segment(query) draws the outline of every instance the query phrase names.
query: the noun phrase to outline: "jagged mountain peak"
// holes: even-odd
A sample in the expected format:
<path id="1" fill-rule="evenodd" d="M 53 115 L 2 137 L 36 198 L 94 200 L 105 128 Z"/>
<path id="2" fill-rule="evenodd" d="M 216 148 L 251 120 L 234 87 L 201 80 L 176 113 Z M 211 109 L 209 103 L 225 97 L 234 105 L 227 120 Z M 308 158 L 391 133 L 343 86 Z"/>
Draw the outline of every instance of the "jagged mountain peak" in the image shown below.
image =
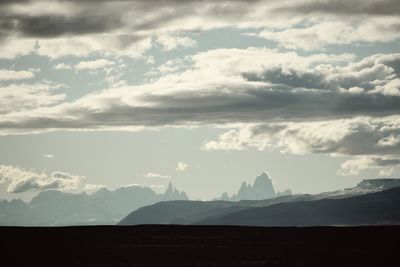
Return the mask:
<path id="1" fill-rule="evenodd" d="M 269 175 L 265 172 L 262 173 L 258 176 L 255 178 L 253 185 L 253 187 L 260 185 L 265 185 L 267 183 L 271 185 L 272 187 L 272 180 L 271 180 Z"/>
<path id="2" fill-rule="evenodd" d="M 256 200 L 272 198 L 277 196 L 286 195 L 291 195 L 291 190 L 286 190 L 282 192 L 276 192 L 269 174 L 264 170 L 260 175 L 255 178 L 254 182 L 249 184 L 244 181 L 241 185 L 239 189 L 237 194 L 233 195 L 231 198 L 226 195 L 222 195 L 220 199 L 227 200 Z"/>
<path id="3" fill-rule="evenodd" d="M 264 171 L 255 179 L 260 178 L 265 178 L 270 179 L 270 178 L 269 174 L 265 171 Z"/>
<path id="4" fill-rule="evenodd" d="M 188 197 L 185 192 L 182 191 L 182 192 L 177 189 L 173 186 L 172 182 L 169 182 L 168 186 L 165 192 L 162 196 L 162 200 L 164 201 L 173 200 L 188 200 Z"/>
<path id="5" fill-rule="evenodd" d="M 165 194 L 169 193 L 173 193 L 175 190 L 174 185 L 173 187 L 172 182 L 169 182 L 168 186 L 165 192 Z"/>

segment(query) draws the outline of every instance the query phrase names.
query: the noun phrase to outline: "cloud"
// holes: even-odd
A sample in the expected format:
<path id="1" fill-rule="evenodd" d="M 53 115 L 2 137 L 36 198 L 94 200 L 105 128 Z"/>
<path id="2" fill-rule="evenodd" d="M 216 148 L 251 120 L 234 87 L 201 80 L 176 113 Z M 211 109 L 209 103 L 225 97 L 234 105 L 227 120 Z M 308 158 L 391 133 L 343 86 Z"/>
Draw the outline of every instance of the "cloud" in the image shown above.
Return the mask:
<path id="1" fill-rule="evenodd" d="M 264 138 L 254 138 L 251 129 L 247 126 L 240 130 L 232 129 L 220 135 L 219 136 L 217 141 L 206 141 L 200 149 L 208 151 L 213 150 L 225 150 L 229 151 L 236 150 L 243 150 L 252 148 L 256 148 L 262 150 L 273 145 L 269 145 L 271 136 L 264 136 Z M 264 144 L 262 143 L 267 142 Z"/>
<path id="2" fill-rule="evenodd" d="M 71 70 L 73 68 L 72 65 L 69 65 L 64 63 L 60 63 L 56 65 L 55 64 L 54 69 L 59 70 Z"/>
<path id="3" fill-rule="evenodd" d="M 54 91 L 62 86 L 44 81 L 32 84 L 19 83 L 0 86 L 0 134 L 35 133 L 58 130 L 123 130 L 175 126 L 198 126 L 231 127 L 228 131 L 203 145 L 204 150 L 278 149 L 283 152 L 298 153 L 321 153 L 352 156 L 360 162 L 378 165 L 378 159 L 394 159 L 399 154 L 400 70 L 400 54 L 379 54 L 359 59 L 350 54 L 338 54 L 281 52 L 288 49 L 317 50 L 323 51 L 331 46 L 350 46 L 381 43 L 393 43 L 400 38 L 399 6 L 396 0 L 344 0 L 257 1 L 233 0 L 229 1 L 159 0 L 114 1 L 110 0 L 26 1 L 1 1 L 0 20 L 0 59 L 11 59 L 26 55 L 44 56 L 53 59 L 68 57 L 87 57 L 69 65 L 61 62 L 53 67 L 58 70 L 73 69 L 77 71 L 105 69 L 105 80 L 110 86 L 75 100 L 64 101 L 66 95 Z M 119 57 L 146 58 L 146 52 L 155 47 L 163 52 L 197 46 L 195 35 L 202 31 L 234 27 L 240 31 L 276 42 L 281 49 L 252 48 L 244 49 L 216 49 L 191 55 L 179 60 L 172 60 L 151 69 L 148 75 L 151 81 L 132 86 L 123 81 Z M 13 81 L 34 78 L 34 71 L 20 71 L 1 69 L 0 81 Z"/>
<path id="4" fill-rule="evenodd" d="M 15 166 L 7 165 L 0 165 L 0 184 L 8 184 L 7 192 L 12 193 L 22 193 L 30 191 L 41 191 L 49 189 L 66 190 L 71 190 L 76 189 L 79 185 L 83 177 L 69 174 L 62 172 L 54 172 L 49 175 L 44 173 L 36 173 L 32 171 L 28 171 Z"/>
<path id="5" fill-rule="evenodd" d="M 179 58 L 175 58 L 177 59 L 173 59 L 169 60 L 162 64 L 156 67 L 151 68 L 150 71 L 145 74 L 147 76 L 166 75 L 166 74 L 175 73 L 189 68 L 188 64 L 187 60 Z"/>
<path id="6" fill-rule="evenodd" d="M 156 173 L 150 172 L 144 175 L 147 178 L 157 178 L 166 179 L 170 179 L 171 177 L 172 176 L 168 176 Z"/>
<path id="7" fill-rule="evenodd" d="M 196 41 L 188 37 L 173 36 L 167 35 L 157 36 L 156 42 L 162 46 L 162 50 L 167 51 L 169 51 L 180 48 L 189 48 L 194 47 L 198 44 L 197 43 Z"/>
<path id="8" fill-rule="evenodd" d="M 88 193 L 93 193 L 99 190 L 99 189 L 106 188 L 106 186 L 105 185 L 91 184 L 87 184 L 85 185 L 83 190 Z"/>
<path id="9" fill-rule="evenodd" d="M 2 113 L 3 114 L 33 110 L 41 107 L 50 106 L 59 103 L 65 99 L 65 94 L 59 93 L 55 93 L 56 90 L 62 87 L 62 85 L 53 82 L 45 81 L 31 84 L 22 83 L 16 84 L 14 83 L 6 85 L 0 86 L 0 117 Z"/>
<path id="10" fill-rule="evenodd" d="M 357 22 L 344 20 L 330 19 L 313 20 L 304 27 L 296 27 L 279 30 L 266 29 L 260 32 L 257 36 L 277 42 L 286 48 L 293 49 L 314 50 L 323 49 L 329 45 L 345 45 L 357 43 L 385 43 L 400 39 L 400 32 L 392 29 L 395 25 L 400 25 L 400 18 L 379 18 L 370 18 L 368 22 L 362 21 Z"/>
<path id="11" fill-rule="evenodd" d="M 53 15 L 27 16 L 23 14 L 19 16 L 17 14 L 2 19 L 6 19 L 17 21 L 18 23 L 13 24 L 14 26 L 11 30 L 27 37 L 39 37 L 43 38 L 56 37 L 64 35 L 78 35 L 96 33 L 103 33 L 121 26 L 121 20 L 117 16 L 105 18 L 104 16 L 97 15 L 86 16 L 80 13 L 71 16 Z"/>
<path id="12" fill-rule="evenodd" d="M 97 71 L 100 70 L 104 72 L 105 76 L 105 80 L 110 87 L 125 85 L 127 82 L 121 79 L 124 73 L 123 70 L 126 66 L 121 59 L 117 62 L 109 60 L 103 59 L 96 59 L 98 60 L 81 61 L 76 64 L 70 64 L 60 63 L 54 66 L 54 69 L 61 70 L 75 70 L 75 72 L 84 71 L 89 71 L 90 74 L 97 74 Z"/>
<path id="13" fill-rule="evenodd" d="M 87 95 L 73 102 L 30 110 L 28 114 L 22 111 L 0 116 L 0 129 L 3 133 L 41 131 L 60 129 L 119 129 L 133 127 L 191 126 L 202 125 L 219 125 L 235 123 L 261 123 L 267 121 L 281 122 L 314 121 L 351 118 L 357 116 L 383 117 L 398 114 L 400 110 L 399 88 L 395 85 L 399 78 L 400 54 L 375 55 L 363 59 L 357 62 L 343 63 L 353 59 L 352 54 L 332 55 L 320 54 L 308 56 L 300 56 L 293 52 L 278 52 L 274 50 L 262 48 L 249 48 L 247 49 L 219 49 L 199 53 L 188 58 L 190 65 L 180 72 L 168 74 L 151 83 L 133 86 L 124 86 L 111 88 Z"/>
<path id="14" fill-rule="evenodd" d="M 187 164 L 184 162 L 178 162 L 176 169 L 178 171 L 184 171 L 188 168 L 188 164 Z"/>
<path id="15" fill-rule="evenodd" d="M 11 38 L 1 39 L 0 37 L 0 59 L 13 59 L 20 56 L 23 56 L 31 54 L 35 52 L 35 40 L 27 39 L 22 40 L 18 38 L 13 38 L 9 37 Z"/>
<path id="16" fill-rule="evenodd" d="M 69 35 L 96 34 L 118 31 L 123 32 L 167 32 L 212 27 L 216 24 L 223 26 L 235 23 L 250 23 L 264 18 L 262 12 L 254 12 L 258 10 L 263 11 L 268 10 L 270 3 L 261 1 L 253 0 L 250 6 L 248 0 L 241 0 L 227 1 L 223 3 L 212 1 L 196 1 L 164 0 L 144 1 L 140 0 L 134 1 L 110 1 L 30 1 L 26 3 L 16 3 L 7 7 L 3 7 L 1 30 L 19 35 L 45 38 Z"/>
<path id="17" fill-rule="evenodd" d="M 399 20 L 396 0 L 345 1 L 341 0 L 325 1 L 310 0 L 293 2 L 288 0 L 276 1 L 248 0 L 213 1 L 209 0 L 201 1 L 160 0 L 146 1 L 141 0 L 129 1 L 115 1 L 111 0 L 97 1 L 86 0 L 82 1 L 44 1 L 8 1 L 3 5 L 0 14 L 0 58 L 9 58 L 36 53 L 53 59 L 67 56 L 110 55 L 140 57 L 155 44 L 160 46 L 162 50 L 179 49 L 196 46 L 195 41 L 186 35 L 201 31 L 231 27 L 264 32 L 260 36 L 275 40 L 287 47 L 312 49 L 330 44 L 350 44 L 356 42 L 390 42 L 399 38 Z M 315 45 L 306 39 L 314 39 Z M 330 37 L 325 32 L 331 32 Z"/>
<path id="18" fill-rule="evenodd" d="M 357 117 L 352 119 L 331 120 L 311 122 L 271 123 L 250 124 L 238 129 L 232 129 L 220 135 L 217 141 L 207 141 L 201 148 L 205 150 L 232 150 L 257 149 L 261 150 L 278 149 L 283 152 L 288 152 L 296 154 L 315 153 L 321 153 L 339 155 L 393 155 L 400 154 L 400 116 L 395 115 L 381 118 Z"/>
<path id="19" fill-rule="evenodd" d="M 74 66 L 75 69 L 78 70 L 94 70 L 104 68 L 113 65 L 114 63 L 115 62 L 104 59 L 96 59 L 98 60 L 88 61 L 82 61 L 75 65 Z"/>
<path id="20" fill-rule="evenodd" d="M 0 81 L 20 80 L 29 79 L 34 77 L 34 73 L 30 71 L 17 71 L 4 69 L 0 69 Z"/>
<path id="21" fill-rule="evenodd" d="M 206 141 L 201 148 L 208 151 L 213 150 L 244 150 L 248 149 L 269 150 L 278 150 L 284 153 L 303 154 L 312 153 L 345 156 L 354 156 L 354 158 L 343 163 L 337 174 L 344 175 L 358 175 L 361 170 L 372 169 L 379 169 L 381 176 L 392 174 L 394 166 L 399 165 L 400 145 L 400 116 L 395 115 L 389 117 L 377 118 L 359 117 L 351 119 L 332 120 L 313 122 L 270 123 L 247 125 L 237 129 L 232 129 L 220 135 L 217 140 Z"/>
<path id="22" fill-rule="evenodd" d="M 107 33 L 107 34 L 85 36 L 62 37 L 47 39 L 41 39 L 36 41 L 36 48 L 32 51 L 41 56 L 45 56 L 51 59 L 57 59 L 70 56 L 77 57 L 86 57 L 91 55 L 118 56 L 118 57 L 122 56 L 134 58 L 142 58 L 144 53 L 152 47 L 152 42 L 150 36 L 145 37 L 128 34 Z M 24 42 L 25 38 L 20 40 Z M 30 54 L 28 52 L 23 54 Z"/>
<path id="23" fill-rule="evenodd" d="M 369 169 L 379 169 L 379 176 L 388 176 L 392 174 L 395 166 L 400 165 L 400 158 L 375 157 L 377 156 L 363 156 L 361 157 L 357 157 L 353 159 L 346 161 L 342 164 L 340 169 L 338 170 L 338 174 L 343 176 L 358 175 L 361 171 Z"/>
<path id="24" fill-rule="evenodd" d="M 288 12 L 307 14 L 313 13 L 332 14 L 336 15 L 340 14 L 347 15 L 355 15 L 359 14 L 364 15 L 386 15 L 391 16 L 400 14 L 400 8 L 397 0 L 355 0 L 351 1 L 339 0 L 310 0 L 304 1 L 297 1 L 278 8 L 274 11 L 279 12 L 290 11 Z"/>
<path id="25" fill-rule="evenodd" d="M 44 154 L 43 156 L 46 158 L 54 158 L 54 155 L 52 154 Z"/>

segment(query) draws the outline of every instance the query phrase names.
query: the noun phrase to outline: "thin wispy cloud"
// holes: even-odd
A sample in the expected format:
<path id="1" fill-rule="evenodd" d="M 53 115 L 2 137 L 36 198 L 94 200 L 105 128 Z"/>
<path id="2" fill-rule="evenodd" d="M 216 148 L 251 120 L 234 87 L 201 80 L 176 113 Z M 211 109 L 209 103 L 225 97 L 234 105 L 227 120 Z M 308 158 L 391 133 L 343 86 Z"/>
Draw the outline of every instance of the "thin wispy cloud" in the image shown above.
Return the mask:
<path id="1" fill-rule="evenodd" d="M 171 176 L 163 175 L 158 173 L 150 172 L 146 174 L 145 173 L 144 177 L 149 178 L 154 178 L 169 179 L 171 178 Z"/>

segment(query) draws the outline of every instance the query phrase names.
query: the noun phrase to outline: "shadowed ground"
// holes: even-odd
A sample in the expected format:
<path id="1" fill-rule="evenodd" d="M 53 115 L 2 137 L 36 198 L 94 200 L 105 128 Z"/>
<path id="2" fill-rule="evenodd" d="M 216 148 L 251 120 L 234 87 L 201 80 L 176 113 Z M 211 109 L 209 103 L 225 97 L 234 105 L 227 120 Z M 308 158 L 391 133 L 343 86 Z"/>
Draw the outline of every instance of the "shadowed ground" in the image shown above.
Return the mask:
<path id="1" fill-rule="evenodd" d="M 204 226 L 145 225 L 141 226 L 106 226 L 43 228 L 26 228 L 0 227 L 0 250 L 4 260 L 10 261 L 11 266 L 58 266 L 62 265 L 75 266 L 398 266 L 389 263 L 399 259 L 397 254 L 400 241 L 400 226 L 342 227 L 278 228 L 223 226 Z"/>

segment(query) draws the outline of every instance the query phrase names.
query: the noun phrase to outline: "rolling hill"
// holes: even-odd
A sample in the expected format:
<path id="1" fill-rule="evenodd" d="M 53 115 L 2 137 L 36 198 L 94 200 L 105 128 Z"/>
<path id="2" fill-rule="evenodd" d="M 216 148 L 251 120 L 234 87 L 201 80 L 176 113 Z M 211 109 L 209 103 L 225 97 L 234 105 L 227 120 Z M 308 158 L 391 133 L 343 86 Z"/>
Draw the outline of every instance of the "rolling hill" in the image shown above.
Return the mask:
<path id="1" fill-rule="evenodd" d="M 384 224 L 400 223 L 400 179 L 371 179 L 362 181 L 355 187 L 348 189 L 312 195 L 290 195 L 262 200 L 250 200 L 234 202 L 224 201 L 210 201 L 206 202 L 196 201 L 177 201 L 161 202 L 135 210 L 121 221 L 119 225 L 160 224 L 190 224 L 231 225 L 283 226 L 337 225 Z"/>

